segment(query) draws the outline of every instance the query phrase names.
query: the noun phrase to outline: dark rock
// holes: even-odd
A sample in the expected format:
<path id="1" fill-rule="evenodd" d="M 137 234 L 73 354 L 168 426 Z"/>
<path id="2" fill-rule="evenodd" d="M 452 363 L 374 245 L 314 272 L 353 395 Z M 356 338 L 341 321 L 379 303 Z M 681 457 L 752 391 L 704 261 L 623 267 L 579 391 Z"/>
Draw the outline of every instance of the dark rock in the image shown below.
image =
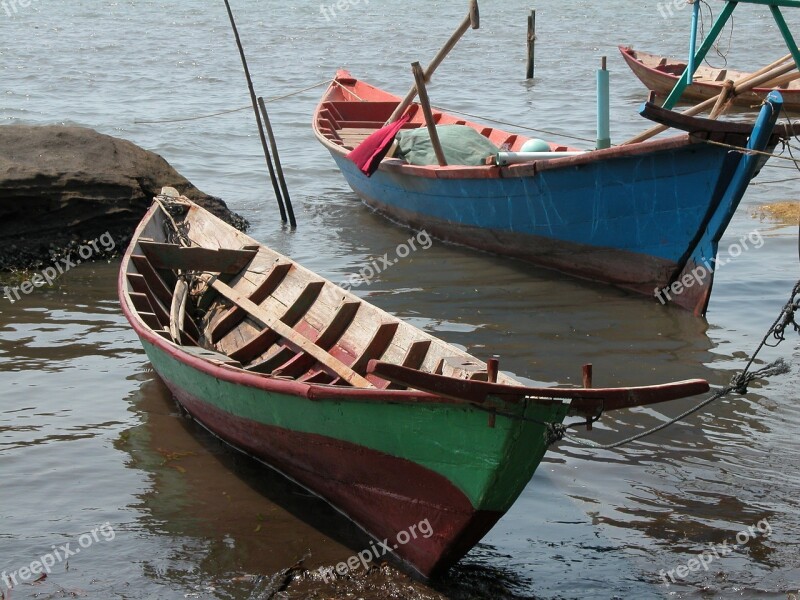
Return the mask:
<path id="1" fill-rule="evenodd" d="M 136 226 L 162 187 L 173 187 L 220 218 L 243 231 L 249 226 L 245 219 L 230 210 L 221 199 L 203 193 L 177 172 L 163 158 L 128 141 L 101 134 L 88 128 L 56 126 L 13 126 L 0 126 L 0 270 L 35 269 L 51 264 L 59 256 L 63 256 L 83 244 L 109 233 L 114 241 L 114 252 L 123 252 Z M 92 257 L 108 256 L 108 252 L 102 252 Z"/>

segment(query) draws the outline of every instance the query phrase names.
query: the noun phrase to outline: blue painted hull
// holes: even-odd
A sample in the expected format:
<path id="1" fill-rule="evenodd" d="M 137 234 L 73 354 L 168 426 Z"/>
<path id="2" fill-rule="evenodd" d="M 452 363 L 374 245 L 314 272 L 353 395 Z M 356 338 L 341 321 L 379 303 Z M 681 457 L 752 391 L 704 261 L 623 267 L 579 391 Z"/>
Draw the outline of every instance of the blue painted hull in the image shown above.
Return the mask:
<path id="1" fill-rule="evenodd" d="M 698 314 L 705 313 L 713 281 L 713 262 L 720 240 L 750 182 L 764 162 L 764 157 L 731 151 L 730 146 L 707 144 L 700 138 L 704 136 L 761 151 L 778 142 L 772 133 L 783 102 L 779 94 L 771 95 L 751 133 L 748 127 L 717 126 L 716 121 L 687 121 L 684 115 L 658 115 L 697 134 L 643 142 L 571 156 L 504 166 L 415 166 L 396 159 L 384 159 L 369 178 L 346 155 L 371 132 L 378 131 L 397 105 L 400 99 L 353 78 L 349 73 L 340 71 L 317 109 L 314 122 L 316 135 L 330 152 L 352 189 L 368 204 L 394 220 L 448 241 L 520 259 L 574 275 L 615 285 L 682 306 Z M 438 124 L 469 125 L 500 147 L 519 151 L 525 138 L 439 112 L 433 116 Z M 409 127 L 424 127 L 421 112 L 411 107 Z M 551 144 L 551 150 L 576 150 Z M 668 288 L 675 297 L 658 294 Z"/>
<path id="2" fill-rule="evenodd" d="M 708 220 L 709 212 L 732 215 L 742 196 L 728 198 L 726 206 L 720 205 L 726 183 L 742 156 L 711 145 L 691 144 L 650 154 L 629 156 L 540 172 L 530 176 L 483 179 L 444 179 L 416 176 L 393 168 L 390 160 L 368 179 L 342 152 L 330 151 L 352 189 L 370 206 L 411 227 L 422 229 L 441 239 L 513 257 L 578 276 L 605 282 L 653 295 L 656 288 L 664 288 L 685 266 L 688 249 L 699 242 L 711 248 L 722 231 L 705 230 L 704 240 L 696 240 L 701 224 Z"/>

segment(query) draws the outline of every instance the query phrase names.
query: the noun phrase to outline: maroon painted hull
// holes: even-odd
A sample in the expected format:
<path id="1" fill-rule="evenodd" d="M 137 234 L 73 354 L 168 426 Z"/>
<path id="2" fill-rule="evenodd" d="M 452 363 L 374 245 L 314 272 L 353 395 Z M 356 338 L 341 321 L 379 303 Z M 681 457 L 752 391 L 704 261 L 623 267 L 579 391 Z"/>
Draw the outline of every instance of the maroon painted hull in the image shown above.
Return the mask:
<path id="1" fill-rule="evenodd" d="M 428 578 L 445 571 L 454 564 L 486 534 L 502 516 L 501 512 L 475 510 L 466 497 L 445 478 L 414 463 L 339 440 L 268 426 L 231 415 L 188 393 L 170 382 L 166 382 L 178 402 L 203 426 L 229 444 L 261 461 L 325 499 L 379 541 L 387 540 L 397 557 Z M 413 544 L 401 545 L 395 542 L 396 534 L 427 519 L 434 533 L 429 538 L 417 537 Z"/>

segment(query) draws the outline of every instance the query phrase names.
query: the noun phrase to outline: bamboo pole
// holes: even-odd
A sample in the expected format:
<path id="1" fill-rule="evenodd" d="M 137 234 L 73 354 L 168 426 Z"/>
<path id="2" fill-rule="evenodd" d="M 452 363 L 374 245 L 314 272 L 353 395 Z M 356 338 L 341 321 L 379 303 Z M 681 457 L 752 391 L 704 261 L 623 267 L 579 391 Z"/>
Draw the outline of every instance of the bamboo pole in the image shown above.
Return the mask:
<path id="1" fill-rule="evenodd" d="M 256 95 L 254 89 L 246 58 L 234 17 L 230 5 L 229 0 L 224 0 L 237 45 L 242 63 L 247 82 L 252 105 L 254 112 L 259 132 L 259 136 L 278 205 L 282 222 L 286 224 L 287 218 L 286 211 L 281 194 L 279 186 L 272 163 L 257 103 Z"/>
<path id="2" fill-rule="evenodd" d="M 435 71 L 469 28 L 475 29 L 479 29 L 480 23 L 479 9 L 477 0 L 470 0 L 469 14 L 465 18 L 451 37 L 437 54 L 424 73 L 424 80 L 427 84 Z M 417 87 L 414 85 L 389 118 L 386 123 L 387 125 L 399 119 L 417 95 Z"/>
<path id="3" fill-rule="evenodd" d="M 734 90 L 734 82 L 731 80 L 727 80 L 723 85 L 722 92 L 717 96 L 717 100 L 709 115 L 711 119 L 716 119 L 725 109 L 728 100 L 731 99 L 731 95 Z"/>
<path id="4" fill-rule="evenodd" d="M 795 64 L 792 62 L 766 71 L 762 69 L 755 73 L 742 78 L 735 83 L 731 95 L 738 95 L 760 86 L 768 86 L 771 82 L 795 69 Z M 621 144 L 628 145 L 645 141 L 668 129 L 665 125 L 657 125 Z M 719 94 L 687 110 L 683 114 L 690 116 L 694 116 L 716 106 Z M 781 60 L 773 63 L 770 67 L 785 61 Z M 800 71 L 796 75 L 800 79 Z"/>
<path id="5" fill-rule="evenodd" d="M 436 155 L 439 166 L 447 166 L 447 161 L 442 148 L 436 127 L 428 96 L 422 68 L 419 62 L 413 62 L 412 69 L 420 101 L 433 148 Z"/>
<path id="6" fill-rule="evenodd" d="M 278 178 L 288 214 L 289 222 L 292 229 L 297 227 L 296 221 L 281 163 L 277 144 L 265 103 L 262 97 L 258 97 L 258 102 L 268 136 Z"/>

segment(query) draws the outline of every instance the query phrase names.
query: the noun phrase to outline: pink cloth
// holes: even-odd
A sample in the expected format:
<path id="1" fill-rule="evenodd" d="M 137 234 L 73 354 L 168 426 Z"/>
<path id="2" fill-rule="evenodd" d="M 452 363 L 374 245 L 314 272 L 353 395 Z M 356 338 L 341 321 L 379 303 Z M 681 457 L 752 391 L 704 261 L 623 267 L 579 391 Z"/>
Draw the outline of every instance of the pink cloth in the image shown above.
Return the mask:
<path id="1" fill-rule="evenodd" d="M 358 146 L 348 153 L 346 157 L 354 162 L 365 175 L 369 177 L 377 170 L 381 161 L 387 154 L 397 134 L 400 130 L 410 119 L 410 114 L 407 114 L 396 121 L 376 131 L 361 142 Z"/>

